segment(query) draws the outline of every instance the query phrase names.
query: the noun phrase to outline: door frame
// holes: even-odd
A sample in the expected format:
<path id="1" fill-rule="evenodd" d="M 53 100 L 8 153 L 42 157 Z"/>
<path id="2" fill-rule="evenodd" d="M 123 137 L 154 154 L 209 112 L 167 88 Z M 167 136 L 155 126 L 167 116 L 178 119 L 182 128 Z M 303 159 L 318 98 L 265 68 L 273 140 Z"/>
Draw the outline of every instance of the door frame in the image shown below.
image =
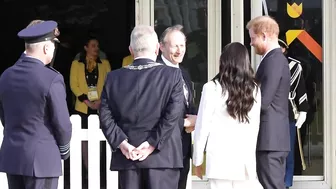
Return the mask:
<path id="1" fill-rule="evenodd" d="M 153 26 L 154 24 L 154 0 L 135 0 L 135 25 L 143 24 L 144 25 L 149 25 Z"/>

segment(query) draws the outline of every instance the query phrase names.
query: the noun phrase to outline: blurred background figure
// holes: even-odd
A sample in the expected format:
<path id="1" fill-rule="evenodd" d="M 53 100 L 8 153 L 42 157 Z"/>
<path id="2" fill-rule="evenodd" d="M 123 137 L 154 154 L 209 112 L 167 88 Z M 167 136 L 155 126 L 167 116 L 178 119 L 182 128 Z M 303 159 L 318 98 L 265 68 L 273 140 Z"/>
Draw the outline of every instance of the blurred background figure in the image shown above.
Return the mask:
<path id="1" fill-rule="evenodd" d="M 123 58 L 122 65 L 122 67 L 130 65 L 133 61 L 134 59 L 132 55 L 131 54 Z"/>

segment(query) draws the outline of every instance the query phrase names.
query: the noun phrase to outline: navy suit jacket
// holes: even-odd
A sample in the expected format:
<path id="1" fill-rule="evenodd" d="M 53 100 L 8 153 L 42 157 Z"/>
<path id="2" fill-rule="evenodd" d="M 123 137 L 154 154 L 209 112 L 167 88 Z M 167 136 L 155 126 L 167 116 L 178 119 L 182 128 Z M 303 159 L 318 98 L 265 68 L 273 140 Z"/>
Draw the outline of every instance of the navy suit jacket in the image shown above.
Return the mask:
<path id="1" fill-rule="evenodd" d="M 187 113 L 188 114 L 197 115 L 197 110 L 194 103 L 193 96 L 194 90 L 192 82 L 189 74 L 187 70 L 185 69 L 180 65 L 179 64 L 182 74 L 182 76 L 184 80 L 187 87 L 188 93 L 188 104 L 185 99 L 184 97 L 184 104 L 185 106 L 183 114 L 183 120 L 182 118 L 179 122 L 180 127 L 184 127 L 184 119 Z M 192 156 L 192 142 L 191 133 L 187 133 L 183 128 L 182 135 L 183 154 L 184 158 L 191 158 Z M 164 63 L 160 55 L 159 57 L 158 55 L 157 62 Z"/>
<path id="2" fill-rule="evenodd" d="M 182 79 L 180 70 L 155 63 L 149 59 L 137 59 L 130 65 L 113 71 L 108 74 L 102 93 L 101 99 L 100 116 L 101 127 L 104 134 L 113 151 L 111 163 L 111 170 L 120 170 L 142 168 L 183 168 L 181 130 L 183 129 L 178 123 L 182 116 L 184 109 L 184 99 Z M 127 160 L 118 147 L 127 138 L 128 142 L 135 147 L 146 141 L 156 149 L 144 162 Z"/>
<path id="3" fill-rule="evenodd" d="M 0 79 L 0 115 L 1 121 L 4 127 L 4 137 L 0 151 L 0 172 L 4 172 L 9 174 L 39 177 L 57 177 L 62 175 L 61 159 L 66 159 L 69 155 L 69 145 L 72 129 L 66 102 L 66 96 L 64 83 L 62 75 L 55 70 L 46 66 L 40 61 L 34 58 L 28 57 L 23 54 L 20 58 L 14 65 L 3 72 Z"/>
<path id="4" fill-rule="evenodd" d="M 284 56 L 280 48 L 276 48 L 268 53 L 264 58 L 260 64 L 256 74 L 256 78 L 261 88 L 261 113 L 260 126 L 257 145 L 257 150 L 262 151 L 290 151 L 290 138 L 289 129 L 288 106 L 288 98 L 290 87 L 290 71 L 287 58 Z"/>

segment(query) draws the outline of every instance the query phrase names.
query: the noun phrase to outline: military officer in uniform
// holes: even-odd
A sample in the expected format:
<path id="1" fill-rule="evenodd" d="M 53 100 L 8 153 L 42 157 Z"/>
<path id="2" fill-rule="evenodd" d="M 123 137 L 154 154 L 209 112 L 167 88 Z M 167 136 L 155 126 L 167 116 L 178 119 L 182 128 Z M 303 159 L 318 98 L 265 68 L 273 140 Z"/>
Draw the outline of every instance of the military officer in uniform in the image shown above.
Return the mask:
<path id="1" fill-rule="evenodd" d="M 285 184 L 287 189 L 293 185 L 293 180 L 295 164 L 295 155 L 300 156 L 300 151 L 295 151 L 298 144 L 297 141 L 297 128 L 299 129 L 303 126 L 306 119 L 306 116 L 309 109 L 309 105 L 306 91 L 305 82 L 302 73 L 303 70 L 300 61 L 292 58 L 291 53 L 289 47 L 284 40 L 279 39 L 279 44 L 284 54 L 288 60 L 291 76 L 290 90 L 289 97 L 289 115 L 290 137 L 290 141 L 291 149 L 286 159 L 286 165 Z"/>
<path id="2" fill-rule="evenodd" d="M 53 21 L 44 21 L 21 30 L 17 35 L 25 41 L 25 56 L 22 56 L 14 65 L 3 72 L 0 79 L 0 115 L 1 121 L 4 127 L 4 137 L 0 151 L 0 172 L 7 173 L 9 189 L 57 189 L 58 182 L 58 178 L 62 173 L 61 159 L 67 159 L 69 156 L 69 145 L 72 129 L 66 102 L 66 96 L 64 83 L 62 75 L 51 67 L 46 66 L 53 60 L 55 44 L 58 40 L 55 35 L 55 30 L 57 27 L 57 23 Z"/>

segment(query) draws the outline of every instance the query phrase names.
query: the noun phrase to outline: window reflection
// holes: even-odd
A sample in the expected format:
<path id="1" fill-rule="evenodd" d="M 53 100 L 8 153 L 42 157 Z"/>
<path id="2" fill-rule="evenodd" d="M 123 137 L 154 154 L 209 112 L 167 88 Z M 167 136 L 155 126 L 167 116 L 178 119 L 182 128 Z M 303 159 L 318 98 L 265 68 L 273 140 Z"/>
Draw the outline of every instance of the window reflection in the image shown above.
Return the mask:
<path id="1" fill-rule="evenodd" d="M 303 74 L 306 84 L 308 99 L 310 106 L 310 111 L 308 112 L 306 121 L 300 130 L 302 139 L 307 169 L 302 172 L 300 157 L 298 153 L 296 153 L 295 164 L 295 175 L 323 175 L 323 106 L 323 87 L 322 79 L 323 75 L 322 48 L 322 4 L 321 0 L 307 0 L 303 1 L 281 0 L 267 0 L 266 5 L 269 15 L 276 19 L 280 26 L 280 38 L 286 39 L 293 57 L 301 61 L 301 64 L 303 68 Z M 302 32 L 295 32 L 302 29 Z"/>

